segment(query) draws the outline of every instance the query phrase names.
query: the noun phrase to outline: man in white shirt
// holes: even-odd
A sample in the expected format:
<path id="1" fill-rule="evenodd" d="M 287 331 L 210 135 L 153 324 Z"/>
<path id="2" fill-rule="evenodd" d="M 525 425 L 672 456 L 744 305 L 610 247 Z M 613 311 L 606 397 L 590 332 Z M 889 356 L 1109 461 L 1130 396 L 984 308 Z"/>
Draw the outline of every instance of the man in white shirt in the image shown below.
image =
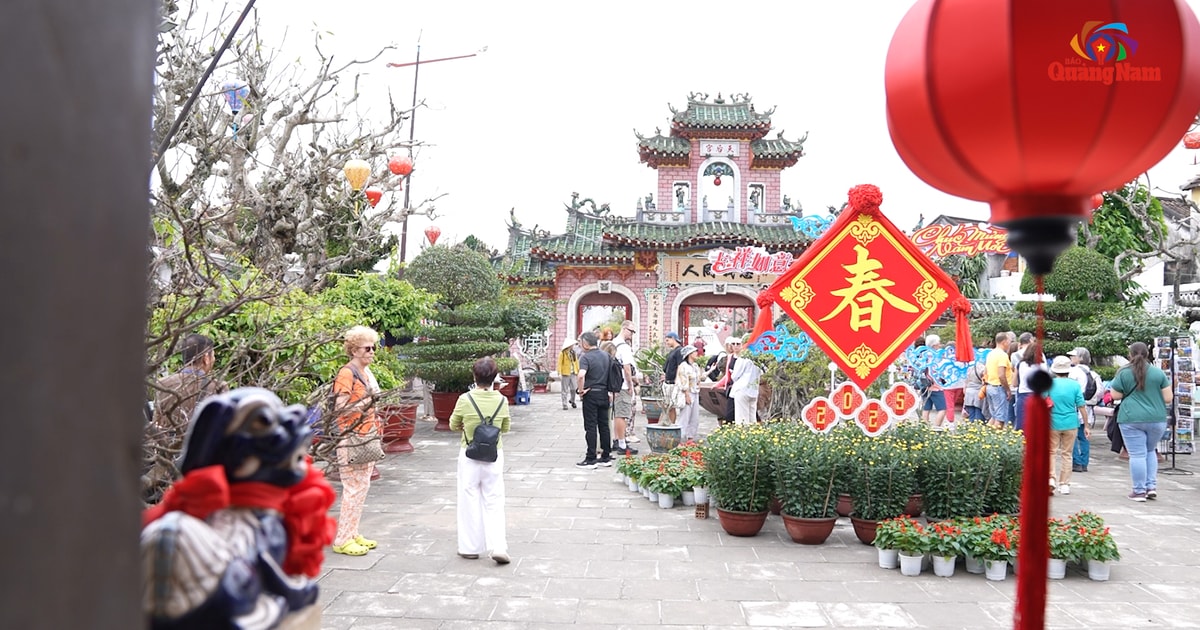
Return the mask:
<path id="1" fill-rule="evenodd" d="M 734 421 L 738 424 L 757 424 L 757 402 L 759 391 L 759 381 L 763 371 L 748 357 L 740 355 L 734 363 L 732 370 L 732 384 L 729 395 L 734 401 Z"/>
<path id="2" fill-rule="evenodd" d="M 633 337 L 637 332 L 636 324 L 630 320 L 625 320 L 622 324 L 621 333 L 612 341 L 616 347 L 615 357 L 622 366 L 624 378 L 624 384 L 621 391 L 614 394 L 613 407 L 614 411 L 613 452 L 620 454 L 637 454 L 638 450 L 627 445 L 627 422 L 632 416 L 635 385 L 633 375 L 634 354 L 632 348 Z"/>
<path id="3" fill-rule="evenodd" d="M 1089 349 L 1082 347 L 1076 347 L 1067 354 L 1073 364 L 1067 376 L 1080 384 L 1081 389 L 1086 395 L 1089 379 L 1091 358 Z M 1081 423 L 1072 452 L 1072 472 L 1087 472 L 1090 459 L 1090 441 L 1085 433 L 1084 427 Z M 1090 428 L 1094 423 L 1094 409 L 1096 402 L 1096 395 L 1092 399 L 1085 399 L 1087 411 L 1087 423 Z M 1096 394 L 1101 395 L 1104 389 L 1104 384 L 1096 373 Z"/>

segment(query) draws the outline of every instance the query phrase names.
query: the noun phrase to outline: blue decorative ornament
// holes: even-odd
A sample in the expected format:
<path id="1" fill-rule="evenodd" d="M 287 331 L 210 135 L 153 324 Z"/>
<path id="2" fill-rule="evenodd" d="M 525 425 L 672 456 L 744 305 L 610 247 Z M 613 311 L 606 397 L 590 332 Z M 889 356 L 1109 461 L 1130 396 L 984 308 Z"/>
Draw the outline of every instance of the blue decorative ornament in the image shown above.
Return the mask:
<path id="1" fill-rule="evenodd" d="M 795 231 L 803 233 L 810 238 L 815 239 L 820 236 L 831 227 L 836 217 L 831 215 L 826 217 L 814 216 L 810 216 L 801 217 L 789 216 L 791 222 Z"/>
<path id="2" fill-rule="evenodd" d="M 955 361 L 955 347 L 953 343 L 944 346 L 937 351 L 925 346 L 910 348 L 905 351 L 903 358 L 906 365 L 904 370 L 911 375 L 914 381 L 919 381 L 919 376 L 928 370 L 934 381 L 941 387 L 950 387 L 962 382 L 966 379 L 968 367 L 972 364 Z M 974 355 L 975 359 L 974 363 L 980 363 L 985 361 L 990 348 L 977 348 Z"/>
<path id="3" fill-rule="evenodd" d="M 801 361 L 805 360 L 814 344 L 811 338 L 804 332 L 794 335 L 784 328 L 775 328 L 764 333 L 752 344 L 746 347 L 750 353 L 770 354 L 778 361 Z"/>

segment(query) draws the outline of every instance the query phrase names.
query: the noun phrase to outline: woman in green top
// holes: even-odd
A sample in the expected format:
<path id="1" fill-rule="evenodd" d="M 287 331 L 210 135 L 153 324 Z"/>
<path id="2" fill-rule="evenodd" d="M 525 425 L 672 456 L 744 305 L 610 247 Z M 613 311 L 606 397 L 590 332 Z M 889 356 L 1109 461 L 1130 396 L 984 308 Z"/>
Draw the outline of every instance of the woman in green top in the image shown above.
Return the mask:
<path id="1" fill-rule="evenodd" d="M 477 461 L 466 456 L 467 442 L 483 419 L 480 414 L 486 414 L 503 434 L 509 431 L 510 415 L 506 398 L 493 388 L 498 371 L 495 359 L 485 357 L 476 361 L 473 366 L 475 389 L 460 396 L 450 418 L 450 428 L 463 434 L 457 469 L 457 506 L 458 556 L 469 559 L 476 559 L 490 550 L 490 556 L 497 564 L 507 564 L 511 561 L 507 551 L 505 516 L 504 512 L 505 490 L 503 476 L 504 454 L 501 441 L 497 443 L 498 456 L 495 462 Z"/>
<path id="2" fill-rule="evenodd" d="M 1046 395 L 1051 404 L 1050 412 L 1051 422 L 1049 440 L 1051 452 L 1050 481 L 1051 495 L 1057 489 L 1058 494 L 1067 495 L 1072 491 L 1070 485 L 1072 470 L 1072 451 L 1080 426 L 1084 426 L 1086 434 L 1090 436 L 1090 429 L 1083 421 L 1086 416 L 1086 408 L 1080 385 L 1068 376 L 1072 366 L 1070 359 L 1065 356 L 1059 356 L 1054 359 L 1050 370 L 1055 376 L 1050 389 Z"/>
<path id="3" fill-rule="evenodd" d="M 1119 428 L 1129 455 L 1129 465 L 1133 488 L 1127 498 L 1140 503 L 1157 497 L 1157 457 L 1155 449 L 1167 427 L 1167 407 L 1173 399 L 1170 381 L 1161 369 L 1151 364 L 1147 344 L 1135 341 L 1129 348 L 1130 363 L 1118 371 L 1111 384 L 1112 399 L 1121 401 L 1117 418 Z"/>

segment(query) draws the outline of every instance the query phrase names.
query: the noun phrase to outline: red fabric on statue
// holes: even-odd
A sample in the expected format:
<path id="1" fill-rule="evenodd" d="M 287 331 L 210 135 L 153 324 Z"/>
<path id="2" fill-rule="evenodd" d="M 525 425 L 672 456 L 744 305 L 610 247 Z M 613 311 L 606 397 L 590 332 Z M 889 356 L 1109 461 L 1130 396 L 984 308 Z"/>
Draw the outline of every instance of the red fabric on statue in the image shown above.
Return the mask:
<path id="1" fill-rule="evenodd" d="M 169 512 L 181 511 L 201 520 L 207 519 L 213 512 L 230 507 L 269 509 L 281 513 L 288 536 L 288 549 L 283 568 L 290 575 L 304 574 L 315 578 L 323 561 L 323 548 L 333 542 L 336 522 L 326 514 L 337 497 L 321 472 L 313 467 L 310 458 L 307 476 L 301 482 L 286 488 L 259 482 L 227 483 L 223 467 L 218 465 L 193 470 L 178 481 L 167 491 L 162 502 L 145 510 L 143 514 L 143 527 Z"/>

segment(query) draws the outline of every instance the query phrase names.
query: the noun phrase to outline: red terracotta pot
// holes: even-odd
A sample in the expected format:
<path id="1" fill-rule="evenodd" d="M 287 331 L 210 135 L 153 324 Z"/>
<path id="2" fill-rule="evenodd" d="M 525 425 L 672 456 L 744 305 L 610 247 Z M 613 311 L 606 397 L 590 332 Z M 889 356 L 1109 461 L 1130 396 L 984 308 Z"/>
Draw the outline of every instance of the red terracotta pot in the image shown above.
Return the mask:
<path id="1" fill-rule="evenodd" d="M 908 502 L 904 511 L 904 515 L 915 518 L 921 514 L 923 510 L 923 495 L 917 494 L 910 495 Z"/>
<path id="2" fill-rule="evenodd" d="M 794 517 L 784 513 L 782 516 L 786 530 L 793 541 L 797 543 L 810 545 L 821 544 L 826 541 L 831 534 L 837 521 L 837 517 L 819 518 L 810 518 Z"/>
<path id="3" fill-rule="evenodd" d="M 378 413 L 383 422 L 382 432 L 384 451 L 388 453 L 409 453 L 415 450 L 410 441 L 415 432 L 417 408 L 416 404 L 380 406 Z"/>
<path id="4" fill-rule="evenodd" d="M 750 537 L 757 535 L 764 525 L 769 512 L 765 510 L 758 512 L 750 512 L 728 511 L 718 507 L 717 511 L 720 523 L 725 532 L 733 536 Z"/>
<path id="5" fill-rule="evenodd" d="M 769 505 L 770 513 L 776 515 L 780 515 L 782 511 L 782 500 L 777 497 L 773 497 Z"/>
<path id="6" fill-rule="evenodd" d="M 849 516 L 853 510 L 852 507 L 852 497 L 848 494 L 838 494 L 837 503 L 835 509 L 836 513 L 841 516 Z"/>
<path id="7" fill-rule="evenodd" d="M 510 406 L 513 406 L 517 404 L 516 396 L 518 391 L 519 381 L 519 376 L 515 375 L 501 375 L 500 377 L 505 383 L 499 387 L 499 392 L 506 397 Z"/>
<path id="8" fill-rule="evenodd" d="M 876 529 L 879 521 L 862 519 L 852 516 L 850 518 L 856 535 L 863 544 L 869 545 L 873 544 L 876 534 Z"/>
<path id="9" fill-rule="evenodd" d="M 431 396 L 433 404 L 433 414 L 437 421 L 434 431 L 450 431 L 449 419 L 462 392 L 431 392 Z"/>

